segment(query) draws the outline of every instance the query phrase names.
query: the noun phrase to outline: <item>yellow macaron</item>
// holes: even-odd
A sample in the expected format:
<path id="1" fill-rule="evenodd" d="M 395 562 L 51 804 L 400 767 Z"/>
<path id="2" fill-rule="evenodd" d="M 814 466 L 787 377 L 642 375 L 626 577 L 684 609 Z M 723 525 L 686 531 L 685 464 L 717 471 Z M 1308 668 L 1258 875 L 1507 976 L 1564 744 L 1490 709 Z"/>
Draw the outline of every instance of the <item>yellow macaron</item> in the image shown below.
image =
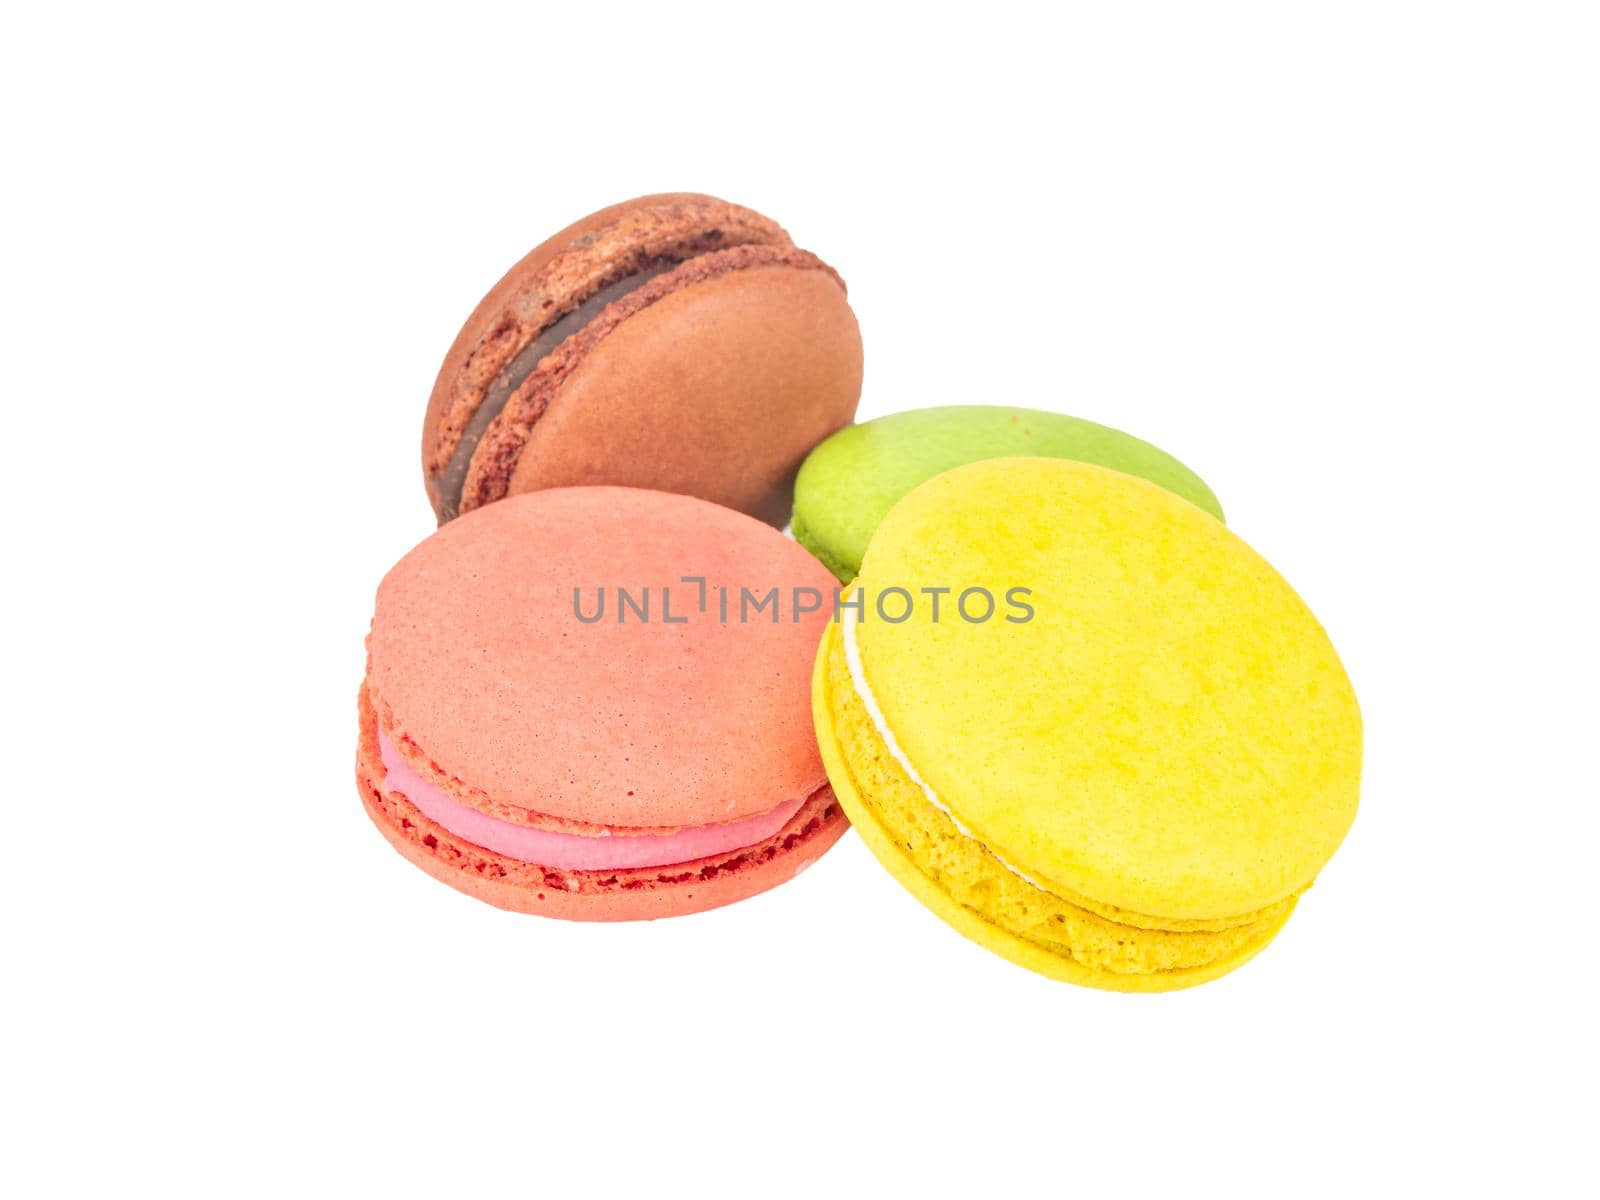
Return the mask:
<path id="1" fill-rule="evenodd" d="M 1013 457 L 959 467 L 919 486 L 897 504 L 873 536 L 854 589 L 821 643 L 813 680 L 813 712 L 824 760 L 836 794 L 869 848 L 916 897 L 966 936 L 1030 969 L 1071 982 L 1124 991 L 1167 991 L 1216 978 L 1249 959 L 1270 941 L 1344 837 L 1356 813 L 1361 759 L 1361 718 L 1350 683 L 1323 629 L 1289 585 L 1235 534 L 1200 508 L 1149 482 L 1103 468 L 1055 459 Z"/>

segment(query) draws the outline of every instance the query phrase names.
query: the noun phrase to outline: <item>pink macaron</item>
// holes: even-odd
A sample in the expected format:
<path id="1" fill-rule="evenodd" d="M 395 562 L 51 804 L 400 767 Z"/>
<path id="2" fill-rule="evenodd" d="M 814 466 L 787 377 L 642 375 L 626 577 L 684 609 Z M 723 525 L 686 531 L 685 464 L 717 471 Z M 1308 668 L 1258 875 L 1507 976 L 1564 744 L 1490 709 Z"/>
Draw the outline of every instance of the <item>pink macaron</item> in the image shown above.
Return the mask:
<path id="1" fill-rule="evenodd" d="M 806 550 L 754 518 L 694 498 L 629 488 L 587 487 L 531 492 L 482 509 L 447 525 L 403 557 L 379 586 L 361 698 L 357 779 L 367 812 L 395 849 L 434 877 L 501 908 L 583 920 L 626 920 L 685 914 L 733 902 L 787 881 L 834 843 L 847 825 L 827 783 L 809 717 L 809 674 L 817 643 L 833 608 L 834 579 Z"/>

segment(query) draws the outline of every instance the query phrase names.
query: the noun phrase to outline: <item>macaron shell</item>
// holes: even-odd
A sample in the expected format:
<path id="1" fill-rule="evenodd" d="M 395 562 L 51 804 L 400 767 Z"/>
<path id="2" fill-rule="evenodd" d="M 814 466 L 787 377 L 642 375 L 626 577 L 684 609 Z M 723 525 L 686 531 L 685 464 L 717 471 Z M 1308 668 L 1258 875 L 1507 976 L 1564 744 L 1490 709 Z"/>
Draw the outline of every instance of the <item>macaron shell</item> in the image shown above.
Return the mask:
<path id="1" fill-rule="evenodd" d="M 796 538 L 822 560 L 839 579 L 849 582 L 857 572 L 873 533 L 894 504 L 911 489 L 934 476 L 960 465 L 995 457 L 1044 456 L 1084 461 L 1151 480 L 1221 519 L 1221 506 L 1207 485 L 1180 461 L 1153 445 L 1109 427 L 1062 414 L 1002 406 L 946 406 L 899 413 L 843 429 L 811 452 L 797 479 L 793 527 Z"/>
<path id="2" fill-rule="evenodd" d="M 826 781 L 811 728 L 807 689 L 811 654 L 827 619 L 826 606 L 792 620 L 791 589 L 807 587 L 828 598 L 834 581 L 801 547 L 753 518 L 688 497 L 618 487 L 546 490 L 494 504 L 447 524 L 403 558 L 381 583 L 371 632 L 367 684 L 382 727 L 416 770 L 455 799 L 501 819 L 531 823 L 543 817 L 597 826 L 663 830 L 748 817 L 815 790 Z M 738 620 L 740 589 L 759 596 L 776 587 L 782 594 L 783 620 Z M 639 598 L 649 587 L 651 620 L 618 620 L 617 587 Z M 605 620 L 580 622 L 574 604 L 592 614 L 601 587 L 610 595 Z M 732 620 L 718 619 L 719 588 L 733 596 Z M 707 609 L 697 609 L 698 586 L 683 576 L 705 577 Z M 667 623 L 662 588 L 670 586 L 677 623 Z"/>
<path id="3" fill-rule="evenodd" d="M 384 792 L 375 715 L 363 691 L 356 779 L 365 811 L 390 845 L 411 863 L 456 890 L 504 910 L 574 920 L 603 922 L 652 919 L 693 914 L 742 900 L 789 881 L 816 860 L 842 836 L 849 824 L 828 787 L 821 788 L 777 836 L 746 851 L 664 869 L 620 872 L 557 872 L 503 858 L 455 837 L 431 821 L 401 795 Z"/>
<path id="4" fill-rule="evenodd" d="M 1341 841 L 1355 815 L 1361 756 L 1361 718 L 1343 668 L 1316 619 L 1276 572 L 1216 519 L 1152 483 L 1101 468 L 1057 459 L 991 460 L 957 468 L 908 493 L 873 538 L 859 581 L 870 597 L 881 587 L 984 587 L 1000 601 L 1013 586 L 1031 588 L 1032 621 L 949 619 L 931 621 L 926 603 L 903 625 L 868 619 L 858 628 L 863 666 L 888 726 L 930 787 L 974 835 L 1016 869 L 1102 904 L 1173 919 L 1217 919 L 1264 909 L 1307 886 Z"/>
<path id="5" fill-rule="evenodd" d="M 860 393 L 863 361 L 859 330 L 842 288 L 829 272 L 778 266 L 738 270 L 683 288 L 628 318 L 587 354 L 535 423 L 510 478 L 509 493 L 572 485 L 615 483 L 695 495 L 782 526 L 790 512 L 794 474 L 813 446 L 852 420 Z"/>
<path id="6" fill-rule="evenodd" d="M 863 806 L 857 796 L 840 793 L 839 800 L 853 827 L 884 868 L 915 898 L 947 924 L 968 939 L 1018 965 L 1052 979 L 1105 990 L 1132 993 L 1155 993 L 1179 990 L 1217 979 L 1243 965 L 1265 949 L 1287 918 L 1285 913 L 1267 939 L 1234 956 L 1200 967 L 1153 974 L 1115 974 L 1082 965 L 1074 959 L 1054 953 L 1010 933 L 954 901 L 910 862 Z"/>

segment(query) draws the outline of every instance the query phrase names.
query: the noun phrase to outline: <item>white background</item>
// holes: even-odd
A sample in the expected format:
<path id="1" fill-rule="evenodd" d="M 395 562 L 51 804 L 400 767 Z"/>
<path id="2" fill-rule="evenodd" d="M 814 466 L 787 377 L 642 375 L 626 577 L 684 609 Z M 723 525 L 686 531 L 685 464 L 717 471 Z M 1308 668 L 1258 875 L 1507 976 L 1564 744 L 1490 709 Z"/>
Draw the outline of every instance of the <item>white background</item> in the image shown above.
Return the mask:
<path id="1" fill-rule="evenodd" d="M 1581 4 L 972 6 L 869 17 L 865 5 L 576 7 L 555 15 L 526 4 L 413 18 L 385 10 L 15 6 L 0 33 L 7 521 L 5 923 L 6 1192 L 232 1194 L 251 1190 L 695 1194 L 1250 1194 L 1594 1188 L 1595 458 L 1600 259 L 1595 29 Z M 794 885 L 715 913 L 648 926 L 590 927 L 506 915 L 453 893 L 404 863 L 366 823 L 351 776 L 363 636 L 380 574 L 432 526 L 416 462 L 420 418 L 440 357 L 480 294 L 534 242 L 601 204 L 668 188 L 708 191 L 764 210 L 844 273 L 867 345 L 864 417 L 939 402 L 1052 407 L 1127 428 L 1180 455 L 1215 487 L 1237 531 L 1284 571 L 1324 621 L 1353 677 L 1368 724 L 1363 806 L 1351 836 L 1276 944 L 1238 974 L 1190 992 L 1140 999 L 1037 979 L 965 942 L 904 895 L 852 835 Z"/>

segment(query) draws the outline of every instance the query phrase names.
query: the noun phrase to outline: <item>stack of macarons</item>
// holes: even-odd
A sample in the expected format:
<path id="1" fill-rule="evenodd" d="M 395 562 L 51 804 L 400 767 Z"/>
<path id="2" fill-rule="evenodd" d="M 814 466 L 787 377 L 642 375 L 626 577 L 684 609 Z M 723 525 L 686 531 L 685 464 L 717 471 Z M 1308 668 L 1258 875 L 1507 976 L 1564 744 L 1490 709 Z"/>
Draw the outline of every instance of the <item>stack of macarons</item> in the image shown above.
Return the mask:
<path id="1" fill-rule="evenodd" d="M 1255 955 L 1275 936 L 1350 827 L 1358 799 L 1362 724 L 1350 684 L 1325 633 L 1291 587 L 1225 525 L 1216 495 L 1177 458 L 1113 428 L 1050 412 L 970 406 L 916 410 L 852 426 L 862 378 L 861 339 L 839 275 L 761 214 L 710 197 L 669 193 L 607 208 L 561 231 L 515 265 L 474 310 L 448 353 L 425 414 L 422 471 L 439 528 L 393 567 L 379 587 L 359 701 L 358 785 L 368 815 L 399 853 L 437 879 L 500 908 L 587 921 L 691 914 L 751 896 L 795 876 L 854 826 L 874 855 L 911 894 L 971 940 L 1046 976 L 1118 991 L 1168 991 L 1219 977 Z"/>

